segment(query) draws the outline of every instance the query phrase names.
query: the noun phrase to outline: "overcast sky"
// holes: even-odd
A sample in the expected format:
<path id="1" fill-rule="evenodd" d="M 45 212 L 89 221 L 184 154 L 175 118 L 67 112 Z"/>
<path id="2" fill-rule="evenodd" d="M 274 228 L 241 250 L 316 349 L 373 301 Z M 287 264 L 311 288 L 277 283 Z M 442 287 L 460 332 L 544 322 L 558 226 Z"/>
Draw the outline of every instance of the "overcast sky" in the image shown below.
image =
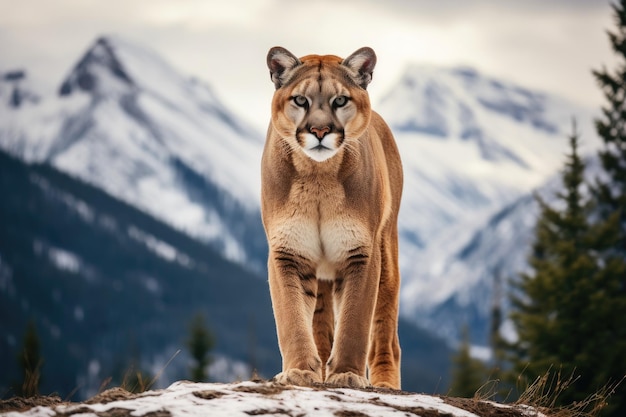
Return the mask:
<path id="1" fill-rule="evenodd" d="M 271 46 L 280 45 L 300 56 L 312 53 L 346 56 L 362 46 L 372 46 L 378 54 L 378 63 L 370 90 L 374 103 L 398 77 L 408 62 L 471 66 L 486 74 L 519 83 L 525 87 L 556 93 L 585 105 L 596 106 L 604 103 L 590 71 L 614 63 L 605 31 L 614 27 L 609 0 L 324 0 L 0 0 L 0 71 L 24 66 L 39 84 L 51 89 L 56 87 L 74 64 L 100 34 L 116 34 L 151 47 L 184 73 L 196 76 L 210 83 L 223 101 L 262 130 L 269 115 L 269 103 L 273 89 L 265 63 L 266 53 Z"/>

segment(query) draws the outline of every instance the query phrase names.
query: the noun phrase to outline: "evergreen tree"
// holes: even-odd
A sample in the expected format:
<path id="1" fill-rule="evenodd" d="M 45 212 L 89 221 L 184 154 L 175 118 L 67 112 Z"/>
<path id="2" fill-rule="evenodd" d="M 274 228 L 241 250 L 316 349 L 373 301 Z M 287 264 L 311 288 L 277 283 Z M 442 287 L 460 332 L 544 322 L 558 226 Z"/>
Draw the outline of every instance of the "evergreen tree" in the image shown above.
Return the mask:
<path id="1" fill-rule="evenodd" d="M 195 362 L 191 370 L 191 380 L 197 382 L 204 382 L 208 381 L 207 368 L 211 362 L 210 352 L 215 343 L 213 335 L 208 329 L 205 323 L 204 316 L 198 313 L 192 320 L 190 328 L 190 337 L 187 343 L 191 356 Z"/>
<path id="2" fill-rule="evenodd" d="M 470 356 L 470 345 L 469 332 L 466 325 L 463 330 L 462 342 L 458 351 L 453 358 L 452 382 L 450 388 L 449 396 L 468 398 L 472 398 L 487 380 L 487 373 L 486 366 L 479 360 Z"/>
<path id="3" fill-rule="evenodd" d="M 602 360 L 604 366 L 597 378 L 609 379 L 615 383 L 620 381 L 626 373 L 626 309 L 626 102 L 626 0 L 621 0 L 612 6 L 614 14 L 616 29 L 608 34 L 611 46 L 617 58 L 617 67 L 611 72 L 605 69 L 593 73 L 604 95 L 606 102 L 600 118 L 596 120 L 596 129 L 603 142 L 603 146 L 599 153 L 599 158 L 604 172 L 591 188 L 597 202 L 596 220 L 598 225 L 597 236 L 597 247 L 603 270 L 603 283 L 606 294 L 597 298 L 596 305 L 602 330 L 596 342 L 599 346 L 606 345 L 610 346 Z M 614 415 L 626 415 L 626 380 L 622 382 L 610 400 L 608 410 Z"/>
<path id="4" fill-rule="evenodd" d="M 575 129 L 570 139 L 571 152 L 568 156 L 562 176 L 564 190 L 557 193 L 558 208 L 554 208 L 538 197 L 541 213 L 536 226 L 536 235 L 530 260 L 531 273 L 523 274 L 516 285 L 519 292 L 513 299 L 513 311 L 511 317 L 520 339 L 513 345 L 515 355 L 513 371 L 518 375 L 524 375 L 530 383 L 551 371 L 560 373 L 560 381 L 573 378 L 570 388 L 560 393 L 555 405 L 566 405 L 582 401 L 600 390 L 626 370 L 619 362 L 624 365 L 623 355 L 624 349 L 620 349 L 613 323 L 623 323 L 624 312 L 617 319 L 612 311 L 614 290 L 610 282 L 612 271 L 598 257 L 598 242 L 611 234 L 602 226 L 596 226 L 589 223 L 594 207 L 592 200 L 582 196 L 585 186 L 583 176 L 585 167 L 578 154 L 578 136 Z"/>
<path id="5" fill-rule="evenodd" d="M 20 396 L 27 397 L 38 396 L 41 376 L 40 370 L 43 364 L 43 360 L 40 354 L 40 343 L 34 320 L 30 320 L 27 326 L 23 342 L 23 346 L 18 356 L 18 362 L 22 371 L 23 376 L 21 386 L 17 388 Z"/>
<path id="6" fill-rule="evenodd" d="M 489 343 L 493 353 L 492 368 L 493 377 L 498 379 L 503 367 L 505 358 L 504 347 L 504 341 L 500 334 L 500 330 L 502 323 L 503 298 L 501 268 L 499 267 L 494 270 L 491 315 L 490 313 L 491 319 L 489 337 Z"/>
<path id="7" fill-rule="evenodd" d="M 506 342 L 500 333 L 503 319 L 503 298 L 502 277 L 501 268 L 497 267 L 494 271 L 492 296 L 491 319 L 489 337 L 489 343 L 492 353 L 492 358 L 490 362 L 489 380 L 493 387 L 492 399 L 496 401 L 502 401 L 507 398 L 510 391 L 510 387 L 507 383 L 506 378 Z"/>
<path id="8" fill-rule="evenodd" d="M 599 155 L 606 177 L 598 180 L 594 188 L 594 192 L 597 198 L 599 211 L 604 221 L 612 223 L 619 231 L 616 242 L 609 242 L 610 251 L 612 255 L 619 255 L 623 262 L 626 258 L 626 0 L 621 0 L 618 4 L 612 5 L 617 26 L 616 32 L 608 32 L 611 46 L 618 59 L 617 69 L 611 74 L 606 68 L 600 71 L 594 71 L 594 75 L 608 103 L 602 108 L 602 116 L 596 120 L 596 129 L 603 142 L 604 146 Z M 626 276 L 622 281 L 623 286 L 626 280 Z"/>

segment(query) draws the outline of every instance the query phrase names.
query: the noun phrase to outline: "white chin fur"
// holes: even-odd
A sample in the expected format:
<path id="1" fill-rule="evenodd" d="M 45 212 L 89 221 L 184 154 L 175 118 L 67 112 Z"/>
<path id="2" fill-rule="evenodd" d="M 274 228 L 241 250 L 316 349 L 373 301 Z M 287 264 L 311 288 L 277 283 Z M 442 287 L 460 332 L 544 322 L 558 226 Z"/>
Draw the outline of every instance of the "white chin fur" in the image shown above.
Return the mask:
<path id="1" fill-rule="evenodd" d="M 319 141 L 316 136 L 309 134 L 305 134 L 305 142 L 303 148 L 304 153 L 310 158 L 318 162 L 322 162 L 330 158 L 336 154 L 338 150 L 336 145 L 338 134 L 332 133 L 325 136 L 321 143 Z M 318 148 L 320 144 L 325 148 Z"/>

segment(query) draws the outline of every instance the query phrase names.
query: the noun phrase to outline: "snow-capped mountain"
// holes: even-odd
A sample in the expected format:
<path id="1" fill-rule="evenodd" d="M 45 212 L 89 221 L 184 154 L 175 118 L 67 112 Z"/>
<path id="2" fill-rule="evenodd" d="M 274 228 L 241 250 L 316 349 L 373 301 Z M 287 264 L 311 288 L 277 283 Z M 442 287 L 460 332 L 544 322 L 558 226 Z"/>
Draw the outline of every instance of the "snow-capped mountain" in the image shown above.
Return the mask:
<path id="1" fill-rule="evenodd" d="M 1 92 L 5 106 L 0 113 L 0 146 L 28 161 L 45 161 L 62 170 L 98 186 L 115 196 L 142 209 L 195 236 L 219 247 L 228 258 L 260 268 L 264 242 L 258 216 L 259 162 L 262 145 L 261 136 L 249 128 L 223 106 L 209 87 L 197 80 L 184 77 L 158 56 L 147 49 L 115 37 L 99 38 L 61 83 L 57 96 L 13 104 L 11 98 L 20 87 L 10 74 L 6 74 Z"/>
<path id="2" fill-rule="evenodd" d="M 408 68 L 395 86 L 382 100 L 377 109 L 389 123 L 396 136 L 403 160 L 406 179 L 401 217 L 401 228 L 424 247 L 441 235 L 443 228 L 467 220 L 473 220 L 491 213 L 542 183 L 559 167 L 567 144 L 566 135 L 569 131 L 572 117 L 577 116 L 581 123 L 589 123 L 589 112 L 557 98 L 483 76 L 470 69 L 446 69 L 415 65 Z"/>
<path id="3" fill-rule="evenodd" d="M 463 224 L 450 228 L 448 235 L 457 235 L 453 243 L 445 239 L 436 240 L 422 253 L 417 256 L 416 264 L 426 265 L 430 268 L 419 272 L 419 278 L 404 288 L 402 294 L 403 300 L 419 299 L 429 294 L 422 304 L 406 302 L 404 314 L 408 317 L 418 318 L 418 322 L 430 329 L 438 329 L 437 333 L 453 341 L 464 324 L 473 330 L 472 338 L 478 345 L 487 343 L 489 327 L 484 325 L 490 321 L 491 310 L 496 302 L 505 313 L 511 308 L 508 295 L 515 291 L 511 284 L 518 280 L 520 273 L 529 271 L 528 258 L 535 235 L 535 226 L 540 210 L 535 194 L 552 207 L 563 209 L 563 201 L 556 196 L 562 189 L 562 173 L 558 172 L 551 176 L 542 186 L 535 189 L 532 194 L 526 194 L 497 211 L 482 224 L 472 230 L 463 231 Z M 589 185 L 603 174 L 599 159 L 593 154 L 585 159 L 585 179 Z M 499 330 L 506 339 L 513 340 L 516 336 L 508 318 L 504 317 Z M 441 277 L 446 277 L 447 285 L 441 285 Z M 589 191 L 583 187 L 583 194 Z"/>
<path id="4" fill-rule="evenodd" d="M 383 100 L 379 109 L 396 134 L 405 169 L 405 184 L 400 221 L 404 257 L 402 262 L 403 284 L 401 299 L 402 313 L 452 341 L 457 340 L 461 326 L 468 325 L 476 343 L 487 343 L 489 311 L 493 301 L 494 279 L 507 280 L 524 269 L 537 212 L 530 192 L 552 179 L 563 164 L 574 117 L 584 136 L 582 153 L 591 153 L 600 143 L 593 133 L 591 111 L 550 95 L 536 92 L 499 80 L 489 78 L 467 68 L 445 69 L 411 65 L 396 86 Z"/>
<path id="5" fill-rule="evenodd" d="M 253 131 L 222 105 L 210 88 L 198 80 L 181 76 L 174 68 L 150 50 L 115 36 L 99 38 L 61 82 L 54 98 L 30 92 L 25 71 L 0 74 L 0 147 L 28 161 L 43 161 L 84 180 L 194 236 L 215 245 L 226 256 L 256 270 L 264 270 L 266 244 L 259 213 L 259 166 L 263 144 L 262 133 Z M 400 218 L 400 256 L 403 279 L 401 314 L 454 340 L 459 326 L 468 321 L 475 339 L 486 329 L 485 309 L 491 298 L 491 273 L 496 269 L 506 278 L 524 265 L 501 261 L 512 250 L 526 251 L 527 241 L 517 237 L 521 230 L 532 227 L 532 217 L 517 222 L 507 220 L 513 204 L 549 179 L 561 167 L 573 116 L 577 118 L 588 151 L 594 149 L 597 141 L 591 134 L 591 112 L 562 99 L 485 76 L 466 68 L 449 69 L 412 65 L 403 73 L 395 87 L 374 107 L 387 121 L 394 131 L 404 164 L 405 182 Z M 475 247 L 471 242 L 502 223 L 497 246 L 463 257 Z"/>

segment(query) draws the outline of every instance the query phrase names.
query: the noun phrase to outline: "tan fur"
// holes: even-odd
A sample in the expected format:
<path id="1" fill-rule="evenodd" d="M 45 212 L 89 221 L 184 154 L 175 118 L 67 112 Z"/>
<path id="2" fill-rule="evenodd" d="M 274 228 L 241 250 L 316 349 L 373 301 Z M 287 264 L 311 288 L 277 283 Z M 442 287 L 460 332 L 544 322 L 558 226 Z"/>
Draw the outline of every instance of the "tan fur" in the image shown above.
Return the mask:
<path id="1" fill-rule="evenodd" d="M 370 80 L 376 57 L 371 49 L 363 47 L 345 60 L 334 56 L 311 55 L 299 59 L 282 48 L 272 48 L 268 55 L 268 66 L 276 88 L 272 103 L 271 119 L 262 160 L 262 217 L 269 245 L 269 283 L 283 365 L 282 372 L 276 376 L 277 381 L 286 384 L 309 385 L 323 382 L 338 386 L 361 387 L 370 385 L 400 389 L 400 349 L 397 333 L 399 278 L 397 221 L 403 178 L 400 158 L 392 133 L 381 117 L 371 110 L 366 87 Z M 306 150 L 321 141 L 324 148 Z M 350 98 L 344 106 L 342 97 Z"/>

